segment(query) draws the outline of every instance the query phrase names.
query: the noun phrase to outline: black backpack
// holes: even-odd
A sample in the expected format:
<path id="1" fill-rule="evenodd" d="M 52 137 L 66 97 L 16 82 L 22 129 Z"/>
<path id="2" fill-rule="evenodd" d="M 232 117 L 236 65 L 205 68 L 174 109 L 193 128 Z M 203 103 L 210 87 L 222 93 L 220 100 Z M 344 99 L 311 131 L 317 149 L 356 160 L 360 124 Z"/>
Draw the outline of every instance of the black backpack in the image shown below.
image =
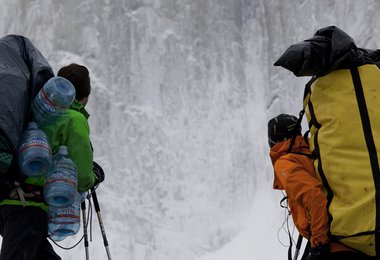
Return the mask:
<path id="1" fill-rule="evenodd" d="M 28 38 L 17 35 L 8 35 L 0 38 L 0 200 L 6 198 L 15 181 L 20 181 L 22 179 L 17 166 L 17 152 L 20 138 L 28 123 L 32 118 L 30 106 L 33 99 L 47 80 L 54 76 L 51 66 L 36 47 L 35 47 Z"/>

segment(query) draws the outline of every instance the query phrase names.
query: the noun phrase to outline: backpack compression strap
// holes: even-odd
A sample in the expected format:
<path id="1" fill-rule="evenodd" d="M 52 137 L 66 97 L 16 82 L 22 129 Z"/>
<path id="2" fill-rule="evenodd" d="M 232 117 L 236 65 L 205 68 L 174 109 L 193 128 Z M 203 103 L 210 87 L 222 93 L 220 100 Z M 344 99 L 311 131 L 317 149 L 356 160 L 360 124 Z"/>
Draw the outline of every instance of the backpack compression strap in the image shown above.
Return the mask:
<path id="1" fill-rule="evenodd" d="M 366 103 L 362 84 L 358 68 L 356 67 L 350 69 L 355 91 L 356 96 L 358 104 L 360 115 L 362 122 L 365 140 L 369 154 L 375 188 L 375 201 L 378 202 L 380 201 L 380 176 L 379 159 L 377 155 L 378 154 L 376 148 L 374 138 L 371 127 L 369 115 L 368 110 Z M 378 254 L 380 250 L 380 237 L 379 233 L 380 227 L 380 217 L 379 206 L 377 206 L 376 209 L 375 237 L 376 250 Z"/>
<path id="2" fill-rule="evenodd" d="M 305 111 L 306 110 L 302 109 L 299 114 L 299 117 L 296 124 L 295 128 L 293 130 L 290 146 L 289 144 L 288 154 L 289 153 L 292 151 L 295 141 L 296 138 L 298 134 L 299 129 L 300 129 L 303 116 L 305 112 Z"/>
<path id="3" fill-rule="evenodd" d="M 305 87 L 303 103 L 303 108 L 299 113 L 299 117 L 296 126 L 293 131 L 291 142 L 289 147 L 288 152 L 289 153 L 292 151 L 294 144 L 296 138 L 298 133 L 298 130 L 301 126 L 302 121 L 305 111 L 307 105 L 308 105 L 310 98 L 311 91 L 311 86 L 313 82 L 317 79 L 317 77 L 313 77 L 306 85 Z"/>

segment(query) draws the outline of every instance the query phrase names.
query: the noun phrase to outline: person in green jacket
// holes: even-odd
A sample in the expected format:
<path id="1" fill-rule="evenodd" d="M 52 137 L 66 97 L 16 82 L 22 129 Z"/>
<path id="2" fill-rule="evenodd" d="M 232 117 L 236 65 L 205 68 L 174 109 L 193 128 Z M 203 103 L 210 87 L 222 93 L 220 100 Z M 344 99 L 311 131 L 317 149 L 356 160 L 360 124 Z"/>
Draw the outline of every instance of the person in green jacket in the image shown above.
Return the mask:
<path id="1" fill-rule="evenodd" d="M 49 124 L 41 129 L 46 133 L 52 149 L 53 155 L 58 149 L 60 145 L 68 146 L 69 156 L 77 167 L 78 177 L 78 190 L 82 192 L 88 190 L 93 187 L 96 181 L 96 177 L 93 171 L 93 154 L 90 139 L 90 130 L 87 120 L 89 116 L 88 112 L 85 109 L 91 90 L 89 73 L 86 67 L 76 64 L 71 64 L 60 69 L 57 75 L 58 76 L 68 79 L 74 86 L 76 90 L 76 98 L 68 110 L 57 120 L 53 124 Z"/>
<path id="2" fill-rule="evenodd" d="M 56 253 L 47 239 L 48 232 L 47 209 L 48 208 L 44 201 L 42 192 L 44 181 L 44 177 L 27 177 L 21 187 L 26 201 L 21 201 L 16 191 L 11 193 L 9 198 L 0 202 L 0 233 L 3 238 L 0 257 L 1 260 L 27 260 L 37 259 L 54 260 L 61 259 Z M 101 168 L 97 164 L 93 162 L 93 153 L 90 138 L 90 130 L 87 120 L 89 115 L 85 109 L 91 90 L 90 78 L 88 69 L 81 65 L 73 63 L 60 69 L 57 75 L 68 79 L 74 86 L 76 90 L 76 97 L 70 108 L 58 119 L 54 122 L 42 128 L 46 134 L 52 149 L 53 153 L 57 152 L 59 146 L 63 145 L 68 147 L 69 156 L 77 167 L 78 185 L 78 191 L 82 192 L 87 191 L 97 185 L 104 180 L 104 174 Z M 17 165 L 12 170 L 17 171 Z"/>

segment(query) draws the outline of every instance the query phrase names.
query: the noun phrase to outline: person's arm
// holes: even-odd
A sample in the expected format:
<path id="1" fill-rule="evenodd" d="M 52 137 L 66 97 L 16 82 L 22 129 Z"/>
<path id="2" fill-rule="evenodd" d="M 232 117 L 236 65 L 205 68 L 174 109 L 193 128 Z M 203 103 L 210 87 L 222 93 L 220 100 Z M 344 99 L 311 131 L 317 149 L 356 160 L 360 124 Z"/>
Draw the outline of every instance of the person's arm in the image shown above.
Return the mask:
<path id="1" fill-rule="evenodd" d="M 310 225 L 310 242 L 313 248 L 319 245 L 328 243 L 328 229 L 327 200 L 322 191 L 322 183 L 315 177 L 305 169 L 299 161 L 289 159 L 281 158 L 276 162 L 275 167 L 276 177 L 280 180 L 283 185 L 288 197 L 294 201 L 296 201 L 302 206 L 305 211 L 306 216 Z"/>
<path id="2" fill-rule="evenodd" d="M 69 152 L 69 156 L 73 161 L 77 168 L 78 180 L 78 190 L 81 192 L 86 191 L 93 187 L 96 181 L 95 173 L 94 175 L 93 170 L 93 155 L 92 148 L 90 142 L 89 131 L 89 127 L 86 119 L 79 113 L 75 113 L 72 118 L 73 118 L 73 123 L 67 137 L 67 144 Z"/>

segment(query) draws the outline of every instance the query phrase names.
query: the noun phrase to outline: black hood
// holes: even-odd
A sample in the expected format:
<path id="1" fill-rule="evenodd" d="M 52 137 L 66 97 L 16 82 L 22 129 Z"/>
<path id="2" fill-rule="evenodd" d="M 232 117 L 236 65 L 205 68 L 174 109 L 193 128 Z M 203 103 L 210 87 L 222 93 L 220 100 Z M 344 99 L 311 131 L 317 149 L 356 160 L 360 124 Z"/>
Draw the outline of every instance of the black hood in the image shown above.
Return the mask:
<path id="1" fill-rule="evenodd" d="M 347 34 L 336 26 L 330 26 L 321 29 L 316 32 L 312 38 L 290 46 L 273 65 L 277 66 L 281 66 L 291 71 L 297 76 L 321 76 L 337 69 L 346 69 L 355 66 L 359 66 L 365 64 L 379 64 L 380 56 L 380 50 L 366 50 L 357 47 L 353 39 Z"/>

